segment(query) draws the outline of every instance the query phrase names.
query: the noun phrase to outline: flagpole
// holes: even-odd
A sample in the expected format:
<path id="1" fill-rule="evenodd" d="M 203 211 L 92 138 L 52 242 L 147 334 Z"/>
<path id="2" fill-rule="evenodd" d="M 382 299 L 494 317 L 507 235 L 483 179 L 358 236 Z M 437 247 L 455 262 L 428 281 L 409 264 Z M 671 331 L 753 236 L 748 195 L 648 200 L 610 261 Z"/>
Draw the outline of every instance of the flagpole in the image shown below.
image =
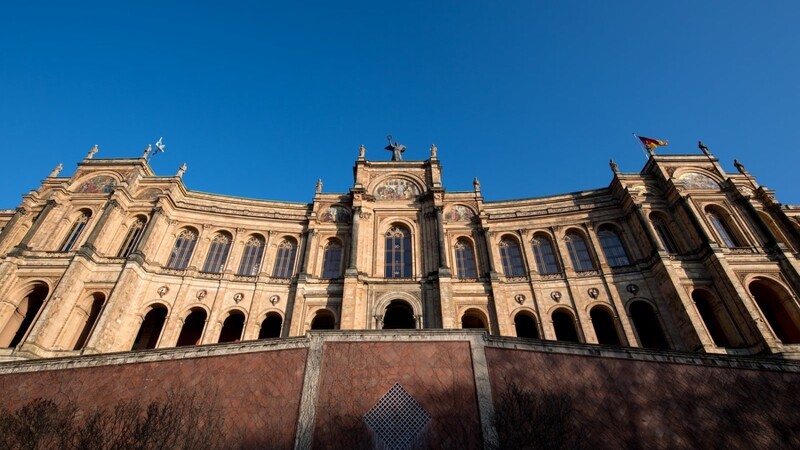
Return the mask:
<path id="1" fill-rule="evenodd" d="M 649 153 L 640 138 L 635 133 L 631 133 L 643 151 L 643 153 L 646 159 L 649 160 Z"/>

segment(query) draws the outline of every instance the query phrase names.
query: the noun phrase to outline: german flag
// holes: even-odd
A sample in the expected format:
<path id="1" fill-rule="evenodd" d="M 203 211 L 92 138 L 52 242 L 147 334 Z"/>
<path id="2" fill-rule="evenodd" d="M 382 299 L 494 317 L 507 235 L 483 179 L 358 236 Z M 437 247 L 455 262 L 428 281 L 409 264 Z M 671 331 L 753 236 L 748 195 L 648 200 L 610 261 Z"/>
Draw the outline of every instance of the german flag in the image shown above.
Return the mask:
<path id="1" fill-rule="evenodd" d="M 657 139 L 641 136 L 635 135 L 641 142 L 644 147 L 651 153 L 655 148 L 662 146 L 667 146 L 669 141 L 662 141 Z"/>

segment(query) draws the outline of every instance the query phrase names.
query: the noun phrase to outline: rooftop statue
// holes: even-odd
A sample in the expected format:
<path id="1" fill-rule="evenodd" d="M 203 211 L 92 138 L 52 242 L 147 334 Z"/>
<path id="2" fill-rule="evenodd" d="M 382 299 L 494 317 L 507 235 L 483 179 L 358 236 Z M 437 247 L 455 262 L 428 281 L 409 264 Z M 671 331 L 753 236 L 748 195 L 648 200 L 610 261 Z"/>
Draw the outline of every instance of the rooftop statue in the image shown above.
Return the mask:
<path id="1" fill-rule="evenodd" d="M 402 153 L 406 150 L 406 146 L 401 144 L 397 142 L 392 143 L 392 135 L 388 135 L 387 138 L 390 144 L 384 148 L 387 150 L 392 151 L 392 161 L 402 161 Z"/>

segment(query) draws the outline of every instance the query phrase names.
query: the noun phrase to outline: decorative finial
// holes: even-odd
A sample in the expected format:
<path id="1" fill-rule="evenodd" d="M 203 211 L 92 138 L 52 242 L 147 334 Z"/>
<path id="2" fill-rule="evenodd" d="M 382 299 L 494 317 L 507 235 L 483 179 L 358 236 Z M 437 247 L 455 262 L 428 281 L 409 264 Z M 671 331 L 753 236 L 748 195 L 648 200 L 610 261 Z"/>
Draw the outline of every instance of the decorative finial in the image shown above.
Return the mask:
<path id="1" fill-rule="evenodd" d="M 480 192 L 480 182 L 476 176 L 473 181 L 473 185 L 475 193 L 476 192 Z"/>
<path id="2" fill-rule="evenodd" d="M 431 159 L 437 159 L 437 153 L 438 149 L 436 145 L 434 144 L 432 144 L 430 148 L 431 155 Z"/>
<path id="3" fill-rule="evenodd" d="M 186 163 L 183 163 L 178 170 L 176 176 L 181 179 L 187 169 L 187 167 Z"/>
<path id="4" fill-rule="evenodd" d="M 59 163 L 51 172 L 49 175 L 49 177 L 57 177 L 63 168 L 63 164 L 61 163 Z"/>
<path id="5" fill-rule="evenodd" d="M 359 154 L 358 159 L 364 159 L 365 157 L 366 148 L 365 147 L 363 144 L 361 144 L 358 150 L 359 150 Z"/>
<path id="6" fill-rule="evenodd" d="M 746 170 L 744 165 L 740 163 L 737 159 L 734 159 L 734 165 L 738 171 L 742 174 L 746 174 Z"/>
<path id="7" fill-rule="evenodd" d="M 316 184 L 316 193 L 318 194 L 322 192 L 323 184 L 321 178 L 319 178 Z"/>
<path id="8" fill-rule="evenodd" d="M 87 155 L 85 159 L 92 159 L 95 154 L 99 151 L 99 147 L 96 143 L 90 150 Z"/>
<path id="9" fill-rule="evenodd" d="M 609 165 L 611 169 L 614 174 L 619 174 L 619 170 L 618 166 L 612 158 L 609 163 Z"/>
<path id="10" fill-rule="evenodd" d="M 402 153 L 406 150 L 406 146 L 401 144 L 397 142 L 392 143 L 392 135 L 388 135 L 387 138 L 389 142 L 389 145 L 385 147 L 385 149 L 392 152 L 392 161 L 402 161 Z"/>
<path id="11" fill-rule="evenodd" d="M 702 141 L 698 141 L 698 147 L 705 155 L 710 156 L 710 152 L 707 146 L 704 145 Z"/>
<path id="12" fill-rule="evenodd" d="M 143 158 L 147 159 L 152 149 L 152 147 L 149 143 L 147 147 L 144 151 L 142 157 Z"/>

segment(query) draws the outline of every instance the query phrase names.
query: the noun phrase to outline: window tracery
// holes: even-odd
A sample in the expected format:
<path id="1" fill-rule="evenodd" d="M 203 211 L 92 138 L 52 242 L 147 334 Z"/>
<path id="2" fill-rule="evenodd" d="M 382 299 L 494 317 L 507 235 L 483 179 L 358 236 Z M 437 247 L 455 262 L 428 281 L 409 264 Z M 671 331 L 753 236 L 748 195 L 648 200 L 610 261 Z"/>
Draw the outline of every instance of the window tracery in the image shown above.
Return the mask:
<path id="1" fill-rule="evenodd" d="M 203 269 L 204 272 L 213 273 L 221 273 L 225 266 L 230 249 L 231 242 L 231 238 L 223 233 L 218 233 L 213 237 Z"/>
<path id="2" fill-rule="evenodd" d="M 341 276 L 342 258 L 342 246 L 337 240 L 330 240 L 325 247 L 323 254 L 323 263 L 322 278 L 329 279 L 339 278 Z"/>
<path id="3" fill-rule="evenodd" d="M 179 233 L 174 246 L 167 263 L 167 267 L 173 269 L 185 269 L 188 265 L 195 247 L 197 238 L 197 233 L 189 229 L 184 229 Z"/>
<path id="4" fill-rule="evenodd" d="M 619 235 L 613 228 L 605 226 L 598 231 L 599 240 L 609 266 L 614 267 L 618 267 L 630 265 L 630 260 Z"/>
<path id="5" fill-rule="evenodd" d="M 584 238 L 579 234 L 575 232 L 571 232 L 566 235 L 565 239 L 572 263 L 575 271 L 580 272 L 595 270 L 594 263 Z"/>
<path id="6" fill-rule="evenodd" d="M 291 278 L 293 271 L 297 247 L 293 241 L 286 239 L 281 242 L 278 246 L 273 274 L 273 278 Z"/>
<path id="7" fill-rule="evenodd" d="M 458 239 L 455 245 L 456 261 L 456 271 L 458 278 L 475 278 L 477 274 L 474 250 L 472 244 L 469 240 L 462 238 L 463 239 Z"/>
<path id="8" fill-rule="evenodd" d="M 386 278 L 408 278 L 412 276 L 412 262 L 410 234 L 403 226 L 393 226 L 385 233 L 385 260 L 384 262 Z"/>
<path id="9" fill-rule="evenodd" d="M 263 256 L 264 242 L 260 237 L 252 236 L 246 241 L 237 275 L 248 276 L 257 276 L 260 269 Z"/>
<path id="10" fill-rule="evenodd" d="M 80 216 L 74 221 L 59 251 L 66 252 L 70 251 L 73 249 L 86 225 L 92 213 L 82 211 Z"/>
<path id="11" fill-rule="evenodd" d="M 498 245 L 500 250 L 501 257 L 504 275 L 508 277 L 517 277 L 525 275 L 525 270 L 519 246 L 517 242 L 510 238 L 503 238 Z"/>
<path id="12" fill-rule="evenodd" d="M 552 244 L 549 238 L 540 235 L 535 237 L 532 242 L 535 257 L 539 274 L 544 275 L 557 273 L 561 272 L 555 255 Z"/>
<path id="13" fill-rule="evenodd" d="M 145 220 L 141 218 L 137 218 L 131 225 L 128 232 L 118 253 L 118 257 L 126 258 L 136 249 L 143 234 L 145 222 Z"/>

